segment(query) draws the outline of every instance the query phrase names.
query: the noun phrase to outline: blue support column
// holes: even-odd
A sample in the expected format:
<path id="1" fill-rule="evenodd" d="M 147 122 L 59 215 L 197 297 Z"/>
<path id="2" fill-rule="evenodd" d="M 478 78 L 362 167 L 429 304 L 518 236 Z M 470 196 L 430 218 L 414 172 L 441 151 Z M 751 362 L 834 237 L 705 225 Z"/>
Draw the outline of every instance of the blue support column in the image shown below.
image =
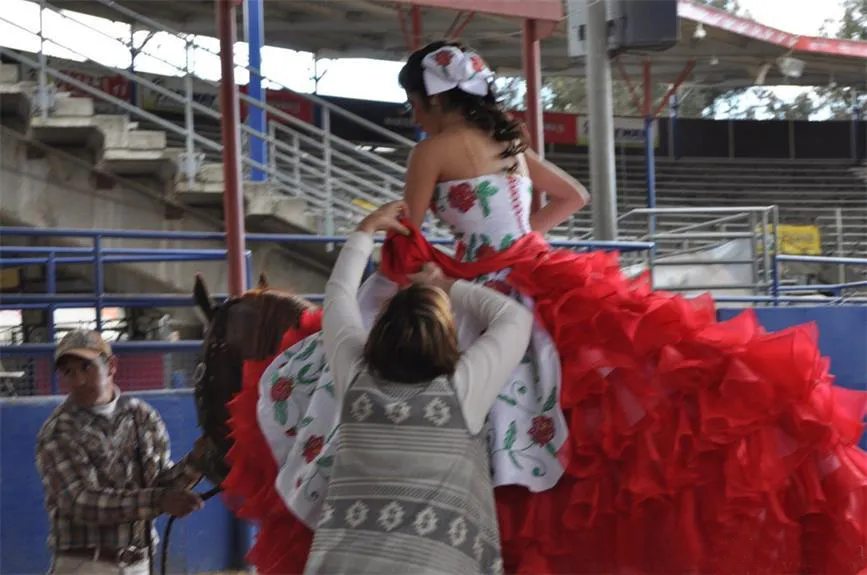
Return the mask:
<path id="1" fill-rule="evenodd" d="M 261 65 L 261 51 L 264 44 L 264 0 L 246 0 L 245 6 L 246 22 L 246 40 L 249 48 L 248 61 L 250 72 L 250 78 L 248 88 L 248 96 L 260 105 L 249 105 L 247 121 L 249 127 L 253 132 L 267 135 L 266 114 L 264 107 L 265 101 L 265 93 L 262 88 Z M 253 161 L 263 165 L 268 165 L 268 152 L 267 141 L 251 134 L 249 138 L 249 149 L 250 157 Z M 254 167 L 251 173 L 252 181 L 260 182 L 268 180 L 267 173 Z"/>
<path id="2" fill-rule="evenodd" d="M 861 118 L 862 114 L 861 109 L 856 98 L 853 97 L 851 137 L 851 149 L 854 162 L 857 163 L 861 160 L 862 156 L 860 132 Z M 867 150 L 865 150 L 865 154 L 867 154 Z"/>
<path id="3" fill-rule="evenodd" d="M 679 102 L 677 93 L 673 93 L 671 99 L 671 113 L 670 132 L 669 137 L 672 143 L 672 155 L 674 159 L 679 159 L 679 151 L 678 124 Z"/>
<path id="4" fill-rule="evenodd" d="M 656 208 L 656 187 L 655 164 L 655 153 L 653 131 L 654 117 L 645 115 L 644 126 L 647 182 L 647 208 Z"/>

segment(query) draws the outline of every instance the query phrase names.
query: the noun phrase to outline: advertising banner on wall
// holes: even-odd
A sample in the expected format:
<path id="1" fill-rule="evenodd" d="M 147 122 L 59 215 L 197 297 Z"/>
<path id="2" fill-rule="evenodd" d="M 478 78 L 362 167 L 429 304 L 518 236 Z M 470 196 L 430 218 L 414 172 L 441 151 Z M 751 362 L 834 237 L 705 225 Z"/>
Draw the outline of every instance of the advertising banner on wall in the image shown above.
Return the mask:
<path id="1" fill-rule="evenodd" d="M 576 141 L 577 125 L 577 116 L 572 114 L 558 113 L 544 113 L 543 119 L 544 125 L 544 139 L 546 143 L 574 145 Z M 513 117 L 522 121 L 526 118 L 523 111 L 511 111 Z"/>
<path id="2" fill-rule="evenodd" d="M 615 146 L 636 147 L 641 148 L 645 147 L 644 119 L 636 117 L 614 117 Z M 587 146 L 590 140 L 589 116 L 582 115 L 577 118 L 577 144 L 583 146 Z M 658 121 L 654 120 L 652 127 L 652 139 L 654 148 L 659 148 L 659 140 Z"/>

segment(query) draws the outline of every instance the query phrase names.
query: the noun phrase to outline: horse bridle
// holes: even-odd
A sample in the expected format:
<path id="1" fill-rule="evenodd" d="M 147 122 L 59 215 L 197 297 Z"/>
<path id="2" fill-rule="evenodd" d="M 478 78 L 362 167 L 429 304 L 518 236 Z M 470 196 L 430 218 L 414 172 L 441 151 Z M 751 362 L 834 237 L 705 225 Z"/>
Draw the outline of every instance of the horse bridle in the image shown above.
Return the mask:
<path id="1" fill-rule="evenodd" d="M 209 447 L 199 463 L 202 475 L 216 486 L 199 495 L 203 502 L 222 492 L 222 483 L 228 474 L 229 468 L 225 461 L 227 437 L 217 428 L 218 424 L 215 420 L 218 416 L 213 413 L 213 405 L 208 403 L 206 390 L 215 380 L 216 366 L 232 362 L 226 339 L 229 310 L 242 300 L 238 297 L 233 297 L 226 300 L 223 304 L 215 306 L 213 316 L 205 335 L 203 352 L 194 372 L 196 410 L 198 424 L 202 429 L 202 435 L 209 440 Z M 163 544 L 161 556 L 161 574 L 166 575 L 169 543 L 172 528 L 176 517 L 172 516 L 168 518 L 163 537 Z M 241 372 L 239 371 L 237 381 L 241 381 Z"/>

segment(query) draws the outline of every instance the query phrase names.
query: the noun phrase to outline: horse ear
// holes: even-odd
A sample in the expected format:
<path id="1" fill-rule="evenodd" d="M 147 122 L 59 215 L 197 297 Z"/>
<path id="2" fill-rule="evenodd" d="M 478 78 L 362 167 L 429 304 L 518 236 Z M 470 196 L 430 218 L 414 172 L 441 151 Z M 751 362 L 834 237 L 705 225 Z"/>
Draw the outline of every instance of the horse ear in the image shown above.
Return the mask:
<path id="1" fill-rule="evenodd" d="M 267 278 L 266 274 L 263 272 L 259 274 L 258 287 L 260 289 L 265 289 L 269 287 L 268 279 Z"/>
<path id="2" fill-rule="evenodd" d="M 201 274 L 196 274 L 195 283 L 193 293 L 195 304 L 201 310 L 208 322 L 212 321 L 214 314 L 214 309 L 211 297 Z"/>

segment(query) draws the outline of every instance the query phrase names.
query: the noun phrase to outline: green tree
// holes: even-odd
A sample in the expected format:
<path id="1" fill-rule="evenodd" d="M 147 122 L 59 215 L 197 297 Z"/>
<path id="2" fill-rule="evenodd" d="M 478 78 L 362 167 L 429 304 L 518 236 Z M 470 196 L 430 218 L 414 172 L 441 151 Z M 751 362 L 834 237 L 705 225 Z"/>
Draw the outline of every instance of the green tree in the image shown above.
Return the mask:
<path id="1" fill-rule="evenodd" d="M 838 22 L 826 22 L 822 29 L 822 36 L 859 41 L 867 41 L 867 0 L 839 0 L 844 10 L 842 19 Z M 846 119 L 850 117 L 853 104 L 853 87 L 839 86 L 830 82 L 826 87 L 817 87 L 816 91 L 819 108 L 828 111 L 834 119 Z M 863 107 L 865 103 L 865 98 L 862 94 L 855 104 Z"/>

